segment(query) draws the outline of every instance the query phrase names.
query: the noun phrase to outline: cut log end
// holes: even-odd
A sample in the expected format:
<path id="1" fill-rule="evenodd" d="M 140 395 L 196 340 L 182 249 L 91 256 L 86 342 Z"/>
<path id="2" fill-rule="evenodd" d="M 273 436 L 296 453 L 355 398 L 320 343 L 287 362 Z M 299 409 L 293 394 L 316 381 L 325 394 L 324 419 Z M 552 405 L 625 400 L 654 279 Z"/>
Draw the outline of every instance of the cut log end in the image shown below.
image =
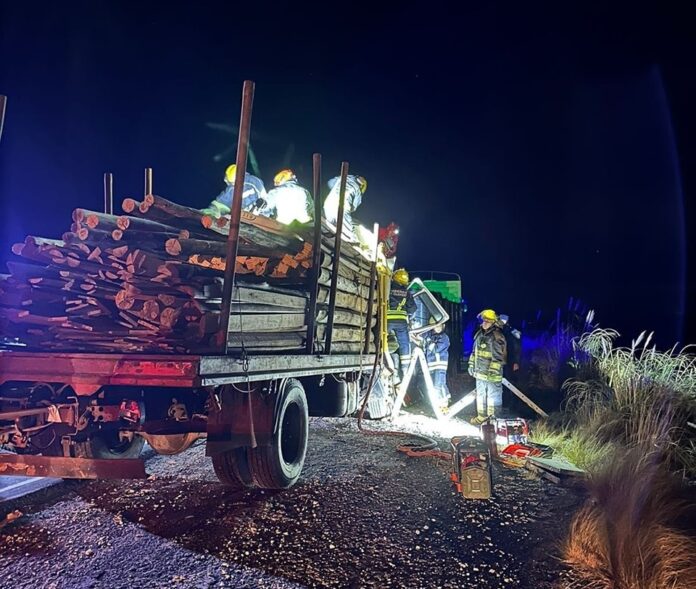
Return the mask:
<path id="1" fill-rule="evenodd" d="M 182 251 L 182 247 L 179 239 L 175 238 L 169 238 L 165 243 L 165 249 L 168 254 L 172 256 L 176 256 L 180 255 Z"/>
<path id="2" fill-rule="evenodd" d="M 134 199 L 130 198 L 125 198 L 122 203 L 122 208 L 123 212 L 128 213 L 132 213 L 135 209 L 139 207 L 140 203 Z"/>

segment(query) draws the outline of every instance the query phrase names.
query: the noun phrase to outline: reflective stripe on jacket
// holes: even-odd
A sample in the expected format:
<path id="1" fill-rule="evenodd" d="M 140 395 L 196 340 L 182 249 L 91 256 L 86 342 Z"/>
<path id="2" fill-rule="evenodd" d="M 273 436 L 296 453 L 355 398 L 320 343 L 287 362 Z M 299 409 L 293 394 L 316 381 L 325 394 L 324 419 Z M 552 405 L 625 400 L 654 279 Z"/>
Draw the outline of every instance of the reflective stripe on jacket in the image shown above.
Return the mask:
<path id="1" fill-rule="evenodd" d="M 474 378 L 491 382 L 501 382 L 503 377 L 503 368 L 507 359 L 507 346 L 505 337 L 499 326 L 495 325 L 486 331 L 480 328 L 475 332 L 473 349 L 469 361 L 469 372 Z"/>
<path id="2" fill-rule="evenodd" d="M 399 285 L 392 281 L 391 286 L 389 300 L 389 309 L 387 312 L 387 320 L 405 320 L 416 311 L 416 303 L 410 290 L 406 287 Z"/>

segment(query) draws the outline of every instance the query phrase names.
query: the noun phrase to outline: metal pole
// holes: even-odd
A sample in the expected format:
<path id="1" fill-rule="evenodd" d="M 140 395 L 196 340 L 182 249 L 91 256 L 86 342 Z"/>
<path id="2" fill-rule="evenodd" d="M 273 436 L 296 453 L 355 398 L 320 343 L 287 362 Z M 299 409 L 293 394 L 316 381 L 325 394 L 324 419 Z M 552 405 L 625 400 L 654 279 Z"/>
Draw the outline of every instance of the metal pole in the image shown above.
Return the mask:
<path id="1" fill-rule="evenodd" d="M 113 214 L 113 177 L 112 173 L 104 173 L 104 212 L 108 214 Z"/>
<path id="2" fill-rule="evenodd" d="M 144 185 L 144 196 L 152 195 L 153 186 L 152 173 L 152 168 L 145 168 Z"/>
<path id="3" fill-rule="evenodd" d="M 6 109 L 7 101 L 7 97 L 4 95 L 0 95 L 0 138 L 1 140 L 4 124 L 4 118 Z"/>
<path id="4" fill-rule="evenodd" d="M 371 337 L 371 322 L 373 311 L 373 302 L 376 280 L 377 266 L 377 262 L 379 250 L 379 240 L 378 236 L 379 232 L 379 224 L 375 222 L 373 229 L 375 238 L 374 261 L 373 259 L 370 275 L 370 282 L 367 315 L 367 321 L 365 335 L 364 354 L 368 354 Z"/>
<path id="5" fill-rule="evenodd" d="M 327 322 L 325 354 L 330 354 L 331 350 L 336 299 L 337 284 L 342 240 L 342 234 L 345 199 L 345 191 L 349 166 L 348 162 L 342 162 L 341 169 L 338 214 L 336 224 L 336 230 L 333 267 L 331 276 L 329 306 Z"/>
<path id="6" fill-rule="evenodd" d="M 310 281 L 311 287 L 307 323 L 306 352 L 311 355 L 314 351 L 318 288 L 318 283 L 321 272 L 321 242 L 322 220 L 321 185 L 321 154 L 315 153 L 313 156 L 313 187 L 314 209 L 314 225 L 312 271 Z"/>
<path id="7" fill-rule="evenodd" d="M 218 346 L 222 353 L 227 353 L 228 339 L 227 335 L 230 317 L 232 292 L 235 278 L 235 269 L 238 247 L 243 191 L 246 171 L 254 90 L 255 86 L 253 82 L 248 80 L 244 82 L 243 88 L 236 161 L 236 174 L 231 205 L 229 232 L 226 244 L 226 261 L 224 275 L 221 312 L 217 340 Z"/>

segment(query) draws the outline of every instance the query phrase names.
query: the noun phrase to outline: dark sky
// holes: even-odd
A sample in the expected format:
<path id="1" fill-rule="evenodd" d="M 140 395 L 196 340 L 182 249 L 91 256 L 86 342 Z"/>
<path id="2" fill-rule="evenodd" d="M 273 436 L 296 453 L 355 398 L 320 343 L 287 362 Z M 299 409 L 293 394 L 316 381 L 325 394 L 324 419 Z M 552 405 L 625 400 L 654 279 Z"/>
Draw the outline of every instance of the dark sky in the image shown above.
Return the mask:
<path id="1" fill-rule="evenodd" d="M 601 324 L 634 336 L 643 329 L 656 330 L 663 346 L 696 337 L 687 327 L 694 311 L 693 273 L 686 277 L 696 189 L 694 123 L 694 45 L 686 12 L 658 5 L 627 9 L 561 8 L 538 10 L 504 5 L 454 10 L 437 3 L 391 3 L 369 8 L 345 5 L 343 14 L 333 14 L 330 2 L 313 12 L 282 2 L 241 11 L 234 3 L 142 3 L 104 2 L 20 3 L 0 0 L 0 92 L 9 96 L 5 128 L 0 147 L 0 196 L 3 210 L 2 257 L 7 259 L 10 245 L 28 233 L 57 237 L 68 228 L 73 207 L 101 208 L 103 171 L 114 172 L 117 199 L 141 195 L 143 167 L 153 166 L 155 192 L 186 205 L 203 207 L 219 192 L 226 163 L 212 158 L 234 143 L 230 135 L 206 127 L 206 121 L 237 125 L 242 80 L 256 81 L 252 142 L 267 186 L 288 152 L 301 180 L 311 184 L 311 153 L 323 153 L 325 179 L 338 173 L 341 159 L 368 179 L 369 189 L 357 216 L 366 223 L 398 221 L 403 229 L 398 261 L 410 269 L 458 272 L 473 310 L 489 306 L 521 320 L 541 309 L 549 317 L 573 295 L 597 309 Z"/>

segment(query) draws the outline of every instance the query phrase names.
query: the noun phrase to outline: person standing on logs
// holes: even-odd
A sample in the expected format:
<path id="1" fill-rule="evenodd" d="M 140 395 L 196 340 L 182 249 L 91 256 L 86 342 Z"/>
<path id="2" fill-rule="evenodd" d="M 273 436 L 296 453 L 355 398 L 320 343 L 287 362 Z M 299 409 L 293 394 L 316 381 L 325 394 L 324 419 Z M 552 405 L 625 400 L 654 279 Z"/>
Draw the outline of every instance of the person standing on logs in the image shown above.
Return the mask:
<path id="1" fill-rule="evenodd" d="M 399 365 L 399 375 L 402 380 L 411 359 L 411 346 L 409 334 L 409 319 L 415 312 L 417 308 L 412 292 L 407 288 L 410 282 L 408 273 L 403 267 L 395 271 L 392 277 L 389 300 L 389 309 L 387 313 L 387 330 L 393 332 L 398 343 Z"/>
<path id="2" fill-rule="evenodd" d="M 367 188 L 367 181 L 363 177 L 348 174 L 346 182 L 343 226 L 342 235 L 343 239 L 353 242 L 358 241 L 352 214 L 362 202 L 362 198 Z M 324 203 L 324 215 L 329 223 L 336 226 L 338 214 L 340 190 L 340 177 L 333 177 L 328 183 L 330 191 Z"/>
<path id="3" fill-rule="evenodd" d="M 242 206 L 243 211 L 254 213 L 263 208 L 266 204 L 267 194 L 262 180 L 259 178 L 248 173 L 245 173 Z M 207 208 L 201 211 L 205 214 L 217 218 L 230 213 L 236 175 L 236 164 L 231 164 L 226 170 L 224 179 L 226 187 Z"/>
<path id="4" fill-rule="evenodd" d="M 294 222 L 303 223 L 309 223 L 313 218 L 314 203 L 308 190 L 299 185 L 293 170 L 289 169 L 280 170 L 274 177 L 274 188 L 268 192 L 265 207 L 259 211 L 260 215 L 275 219 L 281 223 L 288 225 Z"/>

